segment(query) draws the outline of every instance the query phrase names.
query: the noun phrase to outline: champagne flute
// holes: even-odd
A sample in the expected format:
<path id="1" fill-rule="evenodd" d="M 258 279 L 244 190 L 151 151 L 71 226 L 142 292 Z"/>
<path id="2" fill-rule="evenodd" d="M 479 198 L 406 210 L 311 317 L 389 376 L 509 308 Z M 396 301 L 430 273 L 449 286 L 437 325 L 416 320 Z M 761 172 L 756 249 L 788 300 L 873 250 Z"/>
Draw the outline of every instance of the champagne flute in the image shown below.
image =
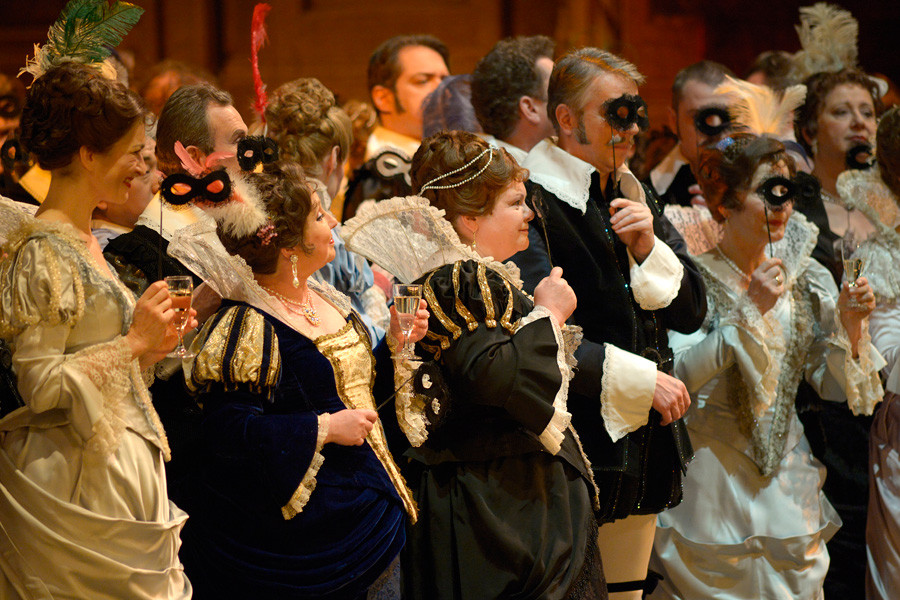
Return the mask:
<path id="1" fill-rule="evenodd" d="M 852 292 L 857 286 L 857 280 L 862 274 L 863 269 L 865 265 L 865 259 L 860 249 L 860 244 L 858 238 L 849 231 L 840 239 L 841 251 L 841 256 L 845 277 L 848 283 L 848 287 Z M 848 308 L 855 309 L 860 309 L 865 307 L 852 296 L 848 303 Z"/>
<path id="2" fill-rule="evenodd" d="M 394 284 L 393 289 L 394 305 L 398 316 L 400 327 L 404 335 L 402 355 L 406 356 L 412 351 L 409 347 L 408 340 L 413 328 L 416 314 L 422 294 L 422 285 L 418 284 Z"/>
<path id="3" fill-rule="evenodd" d="M 193 279 L 189 276 L 170 276 L 165 278 L 172 301 L 172 305 L 175 315 L 173 323 L 178 334 L 178 346 L 166 357 L 186 359 L 194 357 L 193 353 L 186 348 L 183 343 L 184 330 L 189 320 L 193 289 Z"/>

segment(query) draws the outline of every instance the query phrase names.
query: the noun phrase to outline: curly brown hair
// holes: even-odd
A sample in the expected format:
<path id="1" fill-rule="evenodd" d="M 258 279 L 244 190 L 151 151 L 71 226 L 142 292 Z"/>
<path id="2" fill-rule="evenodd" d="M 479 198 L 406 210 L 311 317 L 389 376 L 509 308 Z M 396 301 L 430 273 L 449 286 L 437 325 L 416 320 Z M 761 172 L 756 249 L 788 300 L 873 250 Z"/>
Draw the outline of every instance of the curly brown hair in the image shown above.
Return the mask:
<path id="1" fill-rule="evenodd" d="M 895 106 L 884 113 L 879 123 L 876 139 L 876 145 L 877 151 L 876 156 L 883 179 L 900 202 L 900 107 Z"/>
<path id="2" fill-rule="evenodd" d="M 313 205 L 313 194 L 301 168 L 296 164 L 289 162 L 277 162 L 266 166 L 262 172 L 246 174 L 247 179 L 258 191 L 265 204 L 265 210 L 270 217 L 275 235 L 265 244 L 264 239 L 255 233 L 248 236 L 238 237 L 227 234 L 220 225 L 217 229 L 218 236 L 229 253 L 241 256 L 247 263 L 255 274 L 271 274 L 275 272 L 280 249 L 300 247 L 309 255 L 313 249 L 305 244 L 305 230 L 307 221 Z"/>
<path id="3" fill-rule="evenodd" d="M 759 166 L 765 163 L 774 165 L 783 160 L 787 166 L 791 177 L 795 176 L 796 170 L 794 161 L 787 153 L 783 144 L 779 141 L 773 138 L 745 133 L 738 133 L 731 136 L 732 143 L 723 150 L 716 148 L 702 148 L 699 179 L 709 210 L 716 221 L 721 222 L 725 220 L 718 208 L 722 207 L 738 211 L 742 209 L 745 195 Z"/>
<path id="4" fill-rule="evenodd" d="M 134 92 L 120 84 L 105 78 L 95 68 L 75 62 L 67 62 L 50 70 L 35 81 L 28 91 L 21 119 L 21 141 L 43 169 L 52 170 L 68 167 L 81 146 L 100 153 L 106 152 L 138 122 L 143 122 L 146 113 L 141 98 Z"/>
<path id="5" fill-rule="evenodd" d="M 493 209 L 497 198 L 503 190 L 513 182 L 526 180 L 529 172 L 520 166 L 504 149 L 495 148 L 468 168 L 439 181 L 439 185 L 449 185 L 467 179 L 483 167 L 486 161 L 490 161 L 485 170 L 476 178 L 462 185 L 448 189 L 428 189 L 424 192 L 417 192 L 427 182 L 458 169 L 473 160 L 490 147 L 486 141 L 474 134 L 463 131 L 443 131 L 425 139 L 413 157 L 410 173 L 414 190 L 430 201 L 432 205 L 445 211 L 445 218 L 452 222 L 459 216 L 476 216 L 489 214 Z"/>
<path id="6" fill-rule="evenodd" d="M 302 78 L 287 83 L 279 87 L 270 98 L 265 114 L 269 136 L 278 143 L 281 159 L 297 162 L 308 174 L 317 177 L 321 175 L 321 162 L 335 146 L 339 146 L 339 161 L 347 158 L 352 140 L 352 124 L 348 115 L 340 107 L 336 106 L 334 94 L 316 78 Z"/>
<path id="7" fill-rule="evenodd" d="M 818 132 L 818 120 L 824 109 L 827 96 L 838 86 L 844 84 L 858 85 L 867 91 L 871 95 L 877 116 L 882 112 L 883 108 L 878 91 L 878 87 L 874 80 L 863 72 L 857 69 L 848 68 L 835 72 L 822 72 L 812 75 L 804 82 L 807 88 L 807 93 L 805 102 L 798 110 L 795 121 L 795 133 L 798 140 L 810 156 L 813 156 L 812 146 L 805 138 L 815 139 Z"/>

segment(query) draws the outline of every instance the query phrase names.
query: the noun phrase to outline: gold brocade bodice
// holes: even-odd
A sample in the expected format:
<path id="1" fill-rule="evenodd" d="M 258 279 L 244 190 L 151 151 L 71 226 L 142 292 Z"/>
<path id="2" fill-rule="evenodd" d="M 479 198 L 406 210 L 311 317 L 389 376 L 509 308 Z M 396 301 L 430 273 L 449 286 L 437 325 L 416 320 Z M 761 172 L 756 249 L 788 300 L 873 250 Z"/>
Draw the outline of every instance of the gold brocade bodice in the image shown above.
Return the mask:
<path id="1" fill-rule="evenodd" d="M 375 410 L 376 406 L 372 391 L 374 379 L 374 360 L 368 340 L 368 336 L 360 330 L 355 320 L 350 319 L 339 331 L 316 338 L 314 342 L 318 349 L 328 360 L 333 367 L 338 394 L 345 406 L 350 409 L 364 409 Z M 388 449 L 384 431 L 378 420 L 366 440 L 385 469 L 413 522 L 417 520 L 417 508 L 410 491 Z"/>

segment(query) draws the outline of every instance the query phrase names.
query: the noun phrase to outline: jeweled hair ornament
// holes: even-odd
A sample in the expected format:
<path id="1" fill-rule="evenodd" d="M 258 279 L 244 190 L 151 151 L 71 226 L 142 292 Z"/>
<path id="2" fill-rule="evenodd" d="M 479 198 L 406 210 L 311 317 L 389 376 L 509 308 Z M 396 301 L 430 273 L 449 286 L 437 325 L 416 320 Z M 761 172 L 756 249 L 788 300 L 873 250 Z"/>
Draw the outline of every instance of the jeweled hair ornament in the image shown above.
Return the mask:
<path id="1" fill-rule="evenodd" d="M 429 189 L 450 189 L 462 186 L 472 181 L 482 174 L 491 163 L 493 155 L 492 147 L 490 146 L 472 160 L 460 167 L 447 173 L 434 178 L 423 185 L 419 191 L 420 194 Z M 486 153 L 488 158 L 485 164 L 476 172 L 472 175 L 456 183 L 444 185 L 432 185 L 436 182 L 445 178 L 461 172 L 476 164 Z"/>

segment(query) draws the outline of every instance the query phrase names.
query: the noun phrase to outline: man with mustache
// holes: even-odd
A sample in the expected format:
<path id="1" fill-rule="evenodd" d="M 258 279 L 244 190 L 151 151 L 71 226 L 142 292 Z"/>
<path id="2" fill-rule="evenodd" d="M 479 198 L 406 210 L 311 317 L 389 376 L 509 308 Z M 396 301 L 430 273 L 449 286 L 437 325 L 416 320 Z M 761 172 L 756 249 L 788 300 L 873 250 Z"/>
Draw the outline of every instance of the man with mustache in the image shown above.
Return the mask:
<path id="1" fill-rule="evenodd" d="M 647 568 L 655 527 L 655 513 L 681 502 L 681 473 L 692 454 L 681 417 L 691 402 L 683 383 L 671 376 L 672 354 L 667 342 L 667 328 L 690 333 L 700 327 L 706 311 L 705 291 L 699 272 L 688 256 L 683 239 L 663 216 L 654 193 L 639 183 L 623 163 L 640 128 L 646 126 L 646 106 L 637 94 L 643 78 L 633 64 L 600 49 L 584 48 L 566 55 L 555 65 L 549 81 L 548 113 L 559 140 L 546 139 L 535 146 L 524 163 L 530 172 L 528 203 L 535 209 L 528 249 L 512 258 L 521 269 L 528 291 L 555 266 L 561 266 L 579 301 L 571 321 L 583 328 L 584 340 L 578 352 L 578 368 L 569 390 L 568 407 L 592 465 L 600 493 L 600 550 L 612 599 L 638 599 L 647 585 Z"/>

